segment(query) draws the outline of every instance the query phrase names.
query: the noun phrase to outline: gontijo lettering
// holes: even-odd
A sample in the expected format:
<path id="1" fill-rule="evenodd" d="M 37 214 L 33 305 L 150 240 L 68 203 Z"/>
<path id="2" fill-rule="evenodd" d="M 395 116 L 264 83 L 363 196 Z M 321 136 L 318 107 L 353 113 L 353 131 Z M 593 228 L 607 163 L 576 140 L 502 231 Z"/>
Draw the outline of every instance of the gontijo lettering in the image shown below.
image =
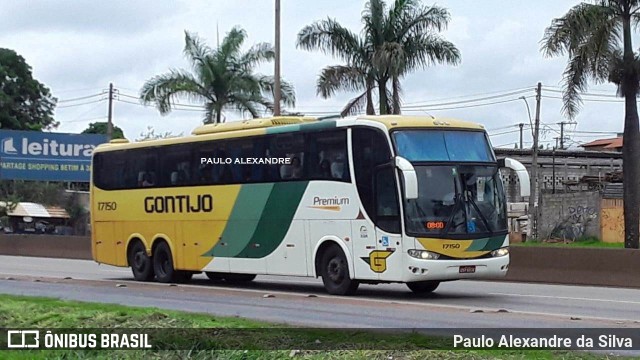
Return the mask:
<path id="1" fill-rule="evenodd" d="M 188 195 L 168 196 L 146 197 L 145 196 L 144 203 L 145 212 L 150 213 L 174 213 L 209 212 L 213 211 L 213 200 L 212 196 L 208 194 L 198 195 L 194 197 Z"/>

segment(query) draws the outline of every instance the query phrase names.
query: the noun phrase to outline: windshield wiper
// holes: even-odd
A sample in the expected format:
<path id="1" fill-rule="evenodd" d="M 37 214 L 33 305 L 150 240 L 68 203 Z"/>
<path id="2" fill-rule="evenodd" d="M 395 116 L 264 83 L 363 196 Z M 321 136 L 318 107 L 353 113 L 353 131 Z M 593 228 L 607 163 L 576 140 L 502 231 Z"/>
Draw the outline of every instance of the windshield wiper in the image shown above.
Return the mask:
<path id="1" fill-rule="evenodd" d="M 493 230 L 489 223 L 487 219 L 484 215 L 480 210 L 478 206 L 472 196 L 470 197 L 469 198 L 469 202 L 474 208 L 478 214 L 480 218 L 489 232 L 493 232 Z"/>
<path id="2" fill-rule="evenodd" d="M 458 191 L 458 186 L 457 181 L 454 180 L 455 200 L 454 206 L 450 216 L 449 217 L 445 226 L 441 231 L 440 234 L 444 234 L 447 233 L 454 219 L 457 214 L 462 203 L 462 198 L 463 198 L 462 194 Z M 465 219 L 466 217 L 466 211 L 465 213 Z"/>

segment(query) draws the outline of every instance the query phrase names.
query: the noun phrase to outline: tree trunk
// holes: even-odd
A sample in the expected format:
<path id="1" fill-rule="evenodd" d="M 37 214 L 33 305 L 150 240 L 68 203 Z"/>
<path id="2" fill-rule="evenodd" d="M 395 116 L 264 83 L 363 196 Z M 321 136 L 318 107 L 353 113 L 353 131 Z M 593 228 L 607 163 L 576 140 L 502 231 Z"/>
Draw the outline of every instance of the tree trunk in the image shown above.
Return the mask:
<path id="1" fill-rule="evenodd" d="M 640 164 L 638 154 L 640 154 L 640 140 L 638 112 L 636 98 L 638 91 L 638 74 L 634 65 L 634 56 L 632 43 L 630 15 L 623 18 L 624 66 L 623 88 L 625 100 L 625 118 L 623 144 L 623 174 L 624 182 L 623 186 L 624 202 L 625 248 L 639 248 L 640 214 Z"/>
<path id="2" fill-rule="evenodd" d="M 216 119 L 215 123 L 218 124 L 222 123 L 221 122 L 221 109 L 217 109 L 215 113 L 216 115 Z"/>
<path id="3" fill-rule="evenodd" d="M 376 81 L 378 82 L 379 102 L 379 113 L 380 115 L 384 115 L 388 114 L 388 102 L 386 90 L 386 86 L 387 78 L 383 78 Z"/>
<path id="4" fill-rule="evenodd" d="M 369 115 L 375 115 L 375 109 L 373 101 L 373 94 L 372 94 L 374 86 L 374 81 L 368 79 L 366 83 L 367 88 L 366 91 L 366 114 Z"/>
<path id="5" fill-rule="evenodd" d="M 400 92 L 399 85 L 399 80 L 397 76 L 394 76 L 392 80 L 393 97 L 392 99 L 393 103 L 392 108 L 393 114 L 401 114 L 400 99 L 399 90 Z"/>

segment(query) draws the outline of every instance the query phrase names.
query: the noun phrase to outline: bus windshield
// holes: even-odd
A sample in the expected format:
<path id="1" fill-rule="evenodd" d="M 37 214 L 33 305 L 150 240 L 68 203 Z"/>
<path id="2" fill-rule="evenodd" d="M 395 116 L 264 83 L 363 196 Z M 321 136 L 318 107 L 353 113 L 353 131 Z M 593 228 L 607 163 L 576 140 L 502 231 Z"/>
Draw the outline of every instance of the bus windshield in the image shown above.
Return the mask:
<path id="1" fill-rule="evenodd" d="M 470 238 L 485 236 L 500 233 L 504 234 L 507 230 L 507 220 L 504 193 L 497 165 L 484 166 L 480 165 L 452 165 L 437 166 L 421 165 L 415 166 L 420 191 L 417 199 L 405 200 L 405 212 L 407 233 L 418 236 L 435 236 L 445 238 L 451 236 L 463 236 Z"/>
<path id="2" fill-rule="evenodd" d="M 485 133 L 480 131 L 442 130 L 403 130 L 393 132 L 393 136 L 396 146 L 397 154 L 412 162 L 438 161 L 494 162 L 495 158 L 491 149 Z"/>

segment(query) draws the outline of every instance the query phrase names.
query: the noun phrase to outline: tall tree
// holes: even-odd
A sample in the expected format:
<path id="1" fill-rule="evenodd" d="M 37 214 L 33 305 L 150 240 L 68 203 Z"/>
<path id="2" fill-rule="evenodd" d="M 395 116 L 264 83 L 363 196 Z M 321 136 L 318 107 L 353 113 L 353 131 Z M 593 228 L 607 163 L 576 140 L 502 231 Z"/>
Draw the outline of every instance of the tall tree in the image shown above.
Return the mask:
<path id="1" fill-rule="evenodd" d="M 102 134 L 106 135 L 107 131 L 108 123 L 106 122 L 93 122 L 95 123 L 90 123 L 87 129 L 83 130 L 81 134 Z M 113 126 L 113 139 L 124 139 L 125 137 L 122 129 L 116 126 Z"/>
<path id="2" fill-rule="evenodd" d="M 307 50 L 319 50 L 336 56 L 348 64 L 343 66 L 331 66 L 323 69 L 318 81 L 318 93 L 326 98 L 331 96 L 337 90 L 365 91 L 346 105 L 343 114 L 360 110 L 366 100 L 368 114 L 372 113 L 372 89 L 377 88 L 379 114 L 400 113 L 401 97 L 401 78 L 414 71 L 438 63 L 459 64 L 460 54 L 457 48 L 437 34 L 447 27 L 450 17 L 446 9 L 436 6 L 423 6 L 420 0 L 395 0 L 389 8 L 383 0 L 368 0 L 362 16 L 363 28 L 361 36 L 356 35 L 332 19 L 319 21 L 305 27 L 298 33 L 298 46 Z M 387 89 L 390 81 L 391 89 Z"/>
<path id="3" fill-rule="evenodd" d="M 53 113 L 57 100 L 50 94 L 50 90 L 40 82 L 33 78 L 31 67 L 26 63 L 25 59 L 14 51 L 9 49 L 0 48 L 0 125 L 3 129 L 26 130 L 39 130 L 55 128 L 60 124 L 53 119 Z"/>
<path id="4" fill-rule="evenodd" d="M 562 17 L 553 20 L 551 25 L 546 29 L 542 43 L 542 51 L 547 56 L 568 55 L 569 59 L 564 74 L 563 110 L 569 118 L 575 118 L 582 103 L 580 93 L 587 89 L 588 81 L 592 80 L 597 83 L 612 82 L 618 86 L 617 94 L 625 98 L 624 138 L 623 153 L 625 248 L 639 248 L 640 207 L 640 164 L 638 154 L 640 150 L 640 140 L 638 110 L 636 102 L 640 87 L 639 80 L 640 61 L 632 46 L 632 30 L 640 26 L 640 0 L 598 0 L 587 3 L 581 3 L 573 7 Z"/>
<path id="5" fill-rule="evenodd" d="M 185 43 L 184 53 L 191 64 L 192 71 L 171 69 L 169 73 L 157 76 L 147 81 L 142 88 L 140 96 L 144 103 L 155 103 L 161 114 L 168 114 L 176 102 L 182 99 L 203 104 L 205 111 L 204 123 L 221 123 L 223 109 L 231 109 L 249 113 L 254 117 L 258 117 L 261 110 L 273 111 L 273 96 L 274 80 L 272 76 L 261 75 L 254 72 L 255 67 L 263 62 L 273 60 L 274 54 L 272 46 L 267 43 L 258 43 L 243 53 L 242 48 L 247 36 L 245 31 L 236 27 L 227 34 L 217 48 L 213 49 L 204 44 L 196 35 L 185 32 Z M 295 105 L 295 94 L 291 84 L 281 81 L 281 97 L 285 105 Z"/>

